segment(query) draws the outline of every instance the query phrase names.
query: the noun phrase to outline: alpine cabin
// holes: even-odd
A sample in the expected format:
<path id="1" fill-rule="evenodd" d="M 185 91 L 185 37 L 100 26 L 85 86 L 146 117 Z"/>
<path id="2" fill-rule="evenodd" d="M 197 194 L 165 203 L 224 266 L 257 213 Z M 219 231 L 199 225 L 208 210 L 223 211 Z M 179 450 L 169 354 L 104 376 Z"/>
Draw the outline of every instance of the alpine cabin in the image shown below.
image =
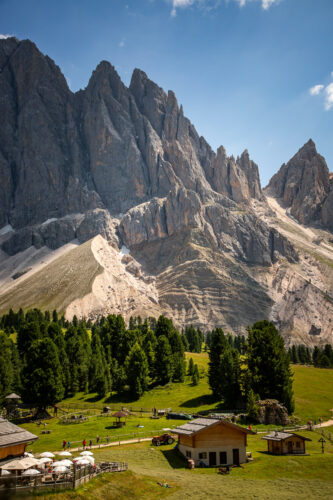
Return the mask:
<path id="1" fill-rule="evenodd" d="M 284 432 L 280 432 L 275 431 L 261 438 L 267 440 L 268 446 L 268 453 L 276 455 L 284 455 L 291 454 L 298 455 L 305 454 L 305 441 L 311 441 L 311 439 L 304 437 L 294 433 Z"/>
<path id="2" fill-rule="evenodd" d="M 38 437 L 22 428 L 21 428 L 2 418 L 0 418 L 0 460 L 2 460 L 11 457 L 15 457 L 22 456 L 24 453 L 27 445 L 38 439 Z"/>
<path id="3" fill-rule="evenodd" d="M 212 467 L 222 465 L 239 465 L 246 462 L 246 457 L 247 435 L 255 432 L 225 420 L 206 418 L 199 418 L 172 430 L 172 432 L 178 434 L 178 450 L 189 460 L 193 460 L 195 465 L 204 465 Z"/>

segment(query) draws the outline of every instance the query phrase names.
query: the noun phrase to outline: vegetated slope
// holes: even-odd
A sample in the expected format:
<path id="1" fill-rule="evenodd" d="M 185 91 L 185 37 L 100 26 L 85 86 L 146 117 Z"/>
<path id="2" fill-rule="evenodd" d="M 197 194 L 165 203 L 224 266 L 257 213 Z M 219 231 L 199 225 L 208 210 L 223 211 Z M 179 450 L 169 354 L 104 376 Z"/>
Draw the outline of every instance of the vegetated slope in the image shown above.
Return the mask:
<path id="1" fill-rule="evenodd" d="M 107 400 L 109 404 L 117 404 L 121 406 L 131 405 L 136 409 L 142 408 L 150 409 L 156 406 L 160 408 L 171 408 L 178 411 L 193 413 L 203 410 L 219 411 L 219 403 L 213 399 L 208 383 L 208 363 L 209 359 L 207 353 L 186 353 L 186 359 L 193 358 L 194 363 L 198 364 L 200 375 L 199 386 L 193 386 L 189 376 L 184 384 L 176 383 L 171 383 L 163 387 L 156 387 L 147 392 L 137 401 L 122 400 L 116 397 Z M 292 365 L 292 370 L 294 374 L 293 385 L 295 400 L 295 415 L 301 419 L 302 423 L 306 423 L 310 419 L 319 419 L 328 420 L 331 416 L 330 410 L 333 406 L 333 369 L 325 369 L 299 365 Z M 103 407 L 104 399 L 96 401 L 96 395 L 89 394 L 85 395 L 81 393 L 74 397 L 62 402 L 65 407 L 67 402 L 72 405 L 97 406 Z M 93 397 L 94 402 L 90 403 Z"/>
<path id="2" fill-rule="evenodd" d="M 57 309 L 60 313 L 64 313 L 68 305 L 75 299 L 83 296 L 91 291 L 92 285 L 97 275 L 101 273 L 103 269 L 95 259 L 91 249 L 91 242 L 89 241 L 84 244 L 77 247 L 71 250 L 31 276 L 19 278 L 15 284 L 7 291 L 1 294 L 0 299 L 0 312 L 4 312 L 11 308 L 16 310 L 19 306 L 25 309 L 37 307 L 43 310 L 50 310 Z"/>

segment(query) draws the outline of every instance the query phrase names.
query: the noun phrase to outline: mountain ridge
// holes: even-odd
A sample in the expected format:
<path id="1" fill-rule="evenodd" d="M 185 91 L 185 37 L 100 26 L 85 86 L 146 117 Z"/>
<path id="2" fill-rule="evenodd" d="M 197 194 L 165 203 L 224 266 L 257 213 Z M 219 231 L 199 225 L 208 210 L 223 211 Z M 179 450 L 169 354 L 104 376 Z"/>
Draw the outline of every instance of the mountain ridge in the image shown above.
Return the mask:
<path id="1" fill-rule="evenodd" d="M 167 93 L 138 69 L 134 69 L 129 87 L 124 86 L 113 65 L 103 60 L 93 72 L 85 89 L 72 94 L 58 67 L 31 42 L 7 39 L 0 41 L 0 91 L 5 97 L 0 103 L 0 112 L 6 119 L 0 138 L 0 227 L 8 228 L 0 237 L 0 244 L 4 265 L 14 256 L 34 246 L 38 250 L 46 246 L 54 250 L 74 240 L 83 243 L 99 235 L 110 245 L 109 258 L 116 264 L 116 254 L 124 244 L 132 255 L 126 272 L 156 280 L 156 292 L 160 309 L 171 315 L 180 326 L 191 323 L 211 328 L 219 324 L 230 330 L 245 332 L 246 325 L 264 317 L 272 317 L 286 332 L 296 336 L 305 328 L 305 342 L 321 341 L 333 335 L 329 323 L 333 313 L 313 319 L 303 316 L 296 328 L 290 319 L 298 304 L 290 299 L 286 275 L 292 277 L 304 262 L 304 235 L 301 246 L 293 232 L 284 231 L 279 220 L 280 216 L 261 188 L 258 166 L 251 160 L 247 149 L 238 157 L 228 156 L 223 146 L 214 151 L 186 117 L 173 91 Z M 99 310 L 95 300 L 89 300 L 84 314 L 95 318 Z M 330 293 L 333 281 L 326 283 L 324 273 L 331 274 L 329 270 L 314 271 Z M 320 296 L 318 310 L 324 311 L 325 297 Z M 317 255 L 331 259 L 330 248 L 326 252 Z M 300 276 L 292 281 L 294 289 L 300 282 Z M 312 243 L 306 251 L 318 252 Z M 321 331 L 318 339 L 309 332 Z M 322 233 L 328 243 L 329 235 Z"/>

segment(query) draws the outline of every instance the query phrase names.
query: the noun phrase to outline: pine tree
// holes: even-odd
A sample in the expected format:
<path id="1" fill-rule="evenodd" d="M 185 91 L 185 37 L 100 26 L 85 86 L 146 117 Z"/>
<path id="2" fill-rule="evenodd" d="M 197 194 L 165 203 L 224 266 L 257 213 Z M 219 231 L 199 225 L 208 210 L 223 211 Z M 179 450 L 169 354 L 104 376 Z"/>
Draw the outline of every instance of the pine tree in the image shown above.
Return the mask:
<path id="1" fill-rule="evenodd" d="M 33 342 L 41 337 L 40 328 L 38 322 L 32 321 L 23 323 L 19 329 L 17 337 L 17 347 L 22 360 L 24 355 L 28 350 L 30 346 Z"/>
<path id="2" fill-rule="evenodd" d="M 247 397 L 247 405 L 246 412 L 247 410 L 248 419 L 253 422 L 257 422 L 259 414 L 259 409 L 257 405 L 256 406 L 256 402 L 259 398 L 254 393 L 252 389 L 249 390 Z"/>
<path id="3" fill-rule="evenodd" d="M 164 385 L 170 381 L 172 377 L 173 373 L 173 362 L 171 348 L 167 338 L 162 334 L 158 339 L 155 355 L 155 371 L 158 384 Z"/>
<path id="4" fill-rule="evenodd" d="M 22 374 L 23 392 L 23 398 L 25 402 L 36 404 L 41 408 L 45 408 L 54 404 L 62 399 L 64 395 L 64 389 L 62 382 L 61 366 L 59 360 L 56 346 L 50 338 L 45 338 L 34 341 L 29 348 L 26 354 L 26 363 L 23 368 Z"/>
<path id="5" fill-rule="evenodd" d="M 248 343 L 248 366 L 252 376 L 252 388 L 255 393 L 260 394 L 261 399 L 271 398 L 275 398 L 285 405 L 289 413 L 293 412 L 294 406 L 292 386 L 292 376 L 290 368 L 288 356 L 284 347 L 284 343 L 282 338 L 272 323 L 266 320 L 255 323 L 249 330 Z"/>
<path id="6" fill-rule="evenodd" d="M 222 329 L 218 328 L 212 332 L 211 341 L 211 346 L 209 354 L 209 365 L 208 374 L 209 384 L 214 396 L 218 399 L 222 399 L 221 380 L 220 376 L 221 362 L 221 356 L 229 347 L 227 340 Z"/>
<path id="7" fill-rule="evenodd" d="M 200 380 L 198 366 L 199 365 L 195 364 L 193 369 L 192 378 L 192 385 L 195 386 L 199 384 L 199 378 Z"/>
<path id="8" fill-rule="evenodd" d="M 130 392 L 132 396 L 138 399 L 147 389 L 147 379 L 149 370 L 148 363 L 146 356 L 144 352 L 137 342 L 132 348 L 127 357 L 125 363 L 125 370 L 127 377 L 127 383 L 129 387 Z"/>
<path id="9" fill-rule="evenodd" d="M 192 358 L 190 358 L 189 361 L 188 372 L 186 373 L 190 376 L 194 375 L 193 374 L 194 368 L 194 363 Z"/>
<path id="10" fill-rule="evenodd" d="M 176 352 L 173 356 L 173 372 L 172 381 L 177 382 L 184 382 L 185 378 L 186 368 L 186 363 L 184 354 L 180 352 Z"/>
<path id="11" fill-rule="evenodd" d="M 14 389 L 15 381 L 14 369 L 12 359 L 12 342 L 4 332 L 0 332 L 0 404 L 2 404 L 6 396 Z"/>

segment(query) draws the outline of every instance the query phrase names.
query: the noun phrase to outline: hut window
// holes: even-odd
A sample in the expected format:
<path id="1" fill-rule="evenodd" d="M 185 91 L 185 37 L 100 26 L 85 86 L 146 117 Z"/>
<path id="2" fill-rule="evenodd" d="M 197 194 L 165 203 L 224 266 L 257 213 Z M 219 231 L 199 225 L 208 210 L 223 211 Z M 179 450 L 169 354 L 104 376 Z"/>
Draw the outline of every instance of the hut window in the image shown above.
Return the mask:
<path id="1" fill-rule="evenodd" d="M 201 452 L 203 453 L 199 453 L 199 459 L 206 459 L 207 457 L 207 452 Z"/>
<path id="2" fill-rule="evenodd" d="M 186 451 L 186 456 L 187 458 L 191 458 L 191 451 Z"/>
<path id="3" fill-rule="evenodd" d="M 301 443 L 299 442 L 301 441 L 296 441 L 296 447 L 299 448 L 300 448 Z"/>

